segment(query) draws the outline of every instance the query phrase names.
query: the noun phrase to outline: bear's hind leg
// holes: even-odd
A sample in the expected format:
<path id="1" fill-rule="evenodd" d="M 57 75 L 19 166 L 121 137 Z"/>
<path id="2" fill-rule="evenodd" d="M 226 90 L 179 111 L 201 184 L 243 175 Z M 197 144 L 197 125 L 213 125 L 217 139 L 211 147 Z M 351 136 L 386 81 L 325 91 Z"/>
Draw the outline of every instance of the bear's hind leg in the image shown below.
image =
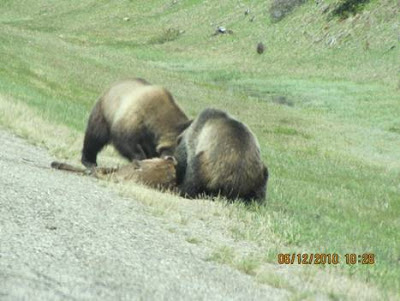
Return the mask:
<path id="1" fill-rule="evenodd" d="M 147 158 L 146 154 L 142 147 L 138 142 L 137 135 L 133 134 L 127 135 L 125 135 L 121 133 L 113 133 L 112 136 L 112 142 L 114 146 L 122 156 L 126 158 L 130 161 L 137 160 L 143 160 Z"/>

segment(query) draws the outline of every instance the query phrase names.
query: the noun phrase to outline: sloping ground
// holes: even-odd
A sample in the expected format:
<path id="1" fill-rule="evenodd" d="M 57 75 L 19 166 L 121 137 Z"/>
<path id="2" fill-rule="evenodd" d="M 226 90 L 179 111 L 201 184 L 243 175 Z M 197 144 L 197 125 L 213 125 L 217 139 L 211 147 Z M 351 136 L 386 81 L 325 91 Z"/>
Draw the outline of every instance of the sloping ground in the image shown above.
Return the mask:
<path id="1" fill-rule="evenodd" d="M 219 1 L 217 5 L 208 1 L 147 1 L 139 5 L 134 1 L 2 1 L 0 5 L 0 123 L 36 143 L 44 145 L 54 154 L 73 160 L 79 159 L 81 139 L 90 107 L 106 85 L 121 77 L 140 76 L 168 88 L 189 115 L 193 117 L 207 105 L 225 109 L 250 126 L 260 141 L 263 156 L 271 172 L 267 203 L 263 206 L 245 209 L 239 204 L 213 207 L 213 214 L 229 221 L 223 232 L 224 237 L 258 246 L 252 253 L 237 261 L 232 259 L 243 252 L 237 244 L 230 248 L 217 247 L 218 259 L 260 279 L 271 263 L 276 264 L 277 253 L 288 252 L 340 253 L 375 253 L 377 260 L 375 265 L 340 265 L 337 269 L 317 267 L 318 273 L 303 266 L 298 269 L 309 286 L 302 288 L 313 296 L 320 290 L 334 298 L 368 296 L 365 286 L 379 286 L 378 296 L 389 296 L 400 291 L 399 275 L 400 233 L 400 155 L 399 56 L 399 20 L 400 4 L 396 1 L 371 1 L 360 14 L 344 20 L 328 19 L 325 7 L 338 1 L 309 1 L 277 24 L 270 22 L 268 8 L 271 1 Z M 131 193 L 166 217 L 181 210 L 184 206 L 179 198 L 151 193 L 139 195 Z M 321 287 L 313 280 L 324 279 L 320 274 L 343 274 L 352 287 L 344 289 L 334 281 L 324 281 L 327 287 Z M 202 219 L 211 205 L 205 200 L 190 218 L 182 218 L 182 223 L 190 225 Z M 216 27 L 220 25 L 232 30 L 234 34 L 214 35 Z M 262 40 L 267 47 L 262 56 L 256 53 L 256 44 Z M 275 286 L 290 286 L 279 278 L 274 278 Z M 167 200 L 171 207 L 165 212 L 165 204 L 161 200 Z M 27 110 L 21 103 L 27 104 L 30 114 L 25 114 Z M 263 277 L 269 282 L 275 277 Z M 41 122 L 49 126 L 43 130 Z"/>
<path id="2" fill-rule="evenodd" d="M 105 300 L 114 299 L 135 300 L 139 299 L 188 300 L 286 300 L 289 295 L 288 291 L 254 283 L 252 278 L 231 268 L 207 261 L 210 250 L 201 246 L 188 243 L 179 236 L 164 229 L 158 219 L 148 214 L 143 206 L 131 199 L 122 198 L 106 188 L 99 186 L 93 179 L 53 170 L 48 167 L 52 159 L 42 150 L 29 145 L 22 140 L 0 130 L 0 200 L 0 299 L 5 300 L 27 299 L 32 300 Z"/>

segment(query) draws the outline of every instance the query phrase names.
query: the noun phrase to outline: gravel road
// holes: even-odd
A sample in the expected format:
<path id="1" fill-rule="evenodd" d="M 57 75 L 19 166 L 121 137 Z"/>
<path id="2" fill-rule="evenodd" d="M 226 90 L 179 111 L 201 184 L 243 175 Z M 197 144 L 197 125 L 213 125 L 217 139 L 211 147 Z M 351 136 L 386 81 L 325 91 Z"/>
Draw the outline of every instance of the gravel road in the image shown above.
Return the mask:
<path id="1" fill-rule="evenodd" d="M 286 291 L 258 284 L 252 278 L 229 267 L 206 261 L 207 251 L 200 245 L 191 244 L 163 228 L 158 219 L 148 214 L 143 206 L 134 200 L 121 197 L 111 190 L 98 184 L 95 179 L 62 172 L 47 168 L 53 159 L 42 149 L 33 146 L 7 132 L 0 129 L 0 300 L 228 300 L 282 300 L 288 297 Z"/>

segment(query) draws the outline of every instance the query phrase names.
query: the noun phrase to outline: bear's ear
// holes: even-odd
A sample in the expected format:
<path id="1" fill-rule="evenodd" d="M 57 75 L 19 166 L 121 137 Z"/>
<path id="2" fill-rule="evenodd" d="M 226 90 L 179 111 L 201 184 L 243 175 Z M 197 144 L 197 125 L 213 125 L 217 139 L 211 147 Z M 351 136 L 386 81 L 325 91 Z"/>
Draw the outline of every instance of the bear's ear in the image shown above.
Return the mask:
<path id="1" fill-rule="evenodd" d="M 183 132 L 192 124 L 193 120 L 190 120 L 188 121 L 178 125 L 178 132 L 181 133 Z"/>
<path id="2" fill-rule="evenodd" d="M 175 157 L 173 156 L 164 156 L 164 160 L 170 161 L 173 162 L 174 166 L 178 165 L 177 164 L 177 161 Z"/>
<path id="3" fill-rule="evenodd" d="M 184 132 L 180 134 L 176 139 L 176 145 L 179 145 L 181 142 L 183 138 Z"/>
<path id="4" fill-rule="evenodd" d="M 134 79 L 134 80 L 143 84 L 144 85 L 151 85 L 151 83 L 150 83 L 146 80 L 142 78 L 138 78 L 140 77 Z"/>

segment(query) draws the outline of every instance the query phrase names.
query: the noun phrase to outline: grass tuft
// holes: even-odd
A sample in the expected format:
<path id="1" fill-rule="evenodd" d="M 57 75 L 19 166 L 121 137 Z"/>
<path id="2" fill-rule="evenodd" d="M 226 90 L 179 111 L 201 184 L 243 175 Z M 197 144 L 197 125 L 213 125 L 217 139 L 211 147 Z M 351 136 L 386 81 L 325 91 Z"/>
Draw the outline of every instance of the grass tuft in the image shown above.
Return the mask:
<path id="1" fill-rule="evenodd" d="M 331 12 L 331 16 L 338 17 L 342 19 L 347 19 L 350 15 L 354 15 L 361 12 L 366 4 L 371 1 L 369 0 L 341 0 L 335 7 Z"/>
<path id="2" fill-rule="evenodd" d="M 177 29 L 173 28 L 167 28 L 169 29 L 165 30 L 160 34 L 159 35 L 152 38 L 148 41 L 148 44 L 162 44 L 173 41 L 179 38 L 180 35 L 184 33 L 184 31 L 182 30 Z"/>
<path id="3" fill-rule="evenodd" d="M 296 7 L 301 5 L 307 1 L 305 0 L 273 0 L 269 10 L 271 19 L 275 22 L 277 22 L 281 20 L 286 16 L 292 12 Z"/>

